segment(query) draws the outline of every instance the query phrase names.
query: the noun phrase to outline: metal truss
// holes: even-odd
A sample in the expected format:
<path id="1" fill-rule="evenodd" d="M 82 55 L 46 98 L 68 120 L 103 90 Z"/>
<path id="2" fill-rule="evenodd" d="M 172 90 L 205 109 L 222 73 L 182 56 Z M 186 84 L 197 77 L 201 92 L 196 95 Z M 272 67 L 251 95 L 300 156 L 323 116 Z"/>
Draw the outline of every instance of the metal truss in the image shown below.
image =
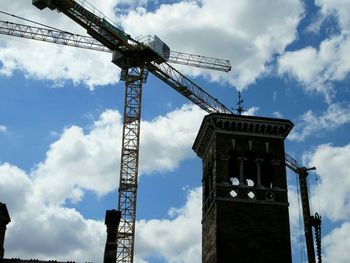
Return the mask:
<path id="1" fill-rule="evenodd" d="M 169 62 L 185 65 L 214 70 L 228 72 L 232 69 L 231 68 L 230 61 L 228 60 L 221 59 L 204 56 L 186 53 L 174 51 L 170 52 Z"/>
<path id="2" fill-rule="evenodd" d="M 93 38 L 88 36 L 84 36 L 63 31 L 32 26 L 14 23 L 6 21 L 0 21 L 0 34 L 8 35 L 18 37 L 47 42 L 81 48 L 94 50 L 99 51 L 111 52 L 109 49 Z"/>
<path id="3" fill-rule="evenodd" d="M 154 62 L 150 62 L 147 66 L 150 72 L 166 83 L 171 87 L 177 91 L 197 105 L 209 113 L 219 112 L 223 113 L 234 114 L 231 110 L 192 81 L 183 75 L 177 70 L 167 63 L 158 64 Z"/>
<path id="4" fill-rule="evenodd" d="M 147 77 L 147 70 L 141 67 L 142 68 L 131 68 L 126 72 L 125 81 L 125 91 L 124 122 L 122 142 L 119 193 L 119 199 L 118 208 L 121 212 L 121 219 L 118 232 L 117 243 L 117 262 L 124 263 L 133 263 L 134 251 L 135 221 L 136 217 L 136 205 L 138 174 L 139 146 L 141 108 L 142 86 Z"/>
<path id="5" fill-rule="evenodd" d="M 32 26 L 5 21 L 0 21 L 0 34 L 35 40 L 47 42 L 62 45 L 81 48 L 112 53 L 112 51 L 93 37 L 75 34 L 61 30 Z M 180 52 L 171 50 L 168 62 L 183 65 L 185 65 L 214 70 L 228 72 L 231 68 L 230 61 L 221 59 L 198 55 Z"/>

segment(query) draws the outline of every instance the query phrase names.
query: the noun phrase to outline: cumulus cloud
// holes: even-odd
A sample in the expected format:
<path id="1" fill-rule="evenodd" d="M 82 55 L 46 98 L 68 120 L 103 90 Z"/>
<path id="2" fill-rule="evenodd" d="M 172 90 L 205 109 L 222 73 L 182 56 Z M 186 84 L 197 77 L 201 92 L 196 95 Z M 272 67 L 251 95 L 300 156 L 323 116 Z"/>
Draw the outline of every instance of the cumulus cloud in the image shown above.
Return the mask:
<path id="1" fill-rule="evenodd" d="M 119 175 L 119 161 L 120 155 L 122 122 L 120 113 L 110 110 L 106 110 L 94 124 L 90 131 L 86 132 L 81 128 L 77 126 L 73 126 L 65 129 L 59 139 L 51 144 L 44 161 L 38 164 L 32 173 L 32 177 L 37 187 L 38 198 L 59 204 L 69 199 L 73 202 L 79 202 L 82 198 L 85 190 L 89 190 L 93 191 L 99 195 L 103 195 L 111 191 L 117 184 L 117 179 Z"/>
<path id="2" fill-rule="evenodd" d="M 323 242 L 324 251 L 323 258 L 325 262 L 345 263 L 349 261 L 349 256 L 347 251 L 349 247 L 350 243 L 350 223 L 347 222 L 342 224 L 339 228 L 335 228 L 331 233 L 324 238 L 322 242 Z"/>
<path id="3" fill-rule="evenodd" d="M 88 189 L 102 195 L 107 190 L 104 181 L 109 177 L 102 177 L 110 171 L 115 176 L 115 167 L 107 164 L 112 161 L 107 155 L 117 156 L 110 147 L 118 144 L 114 134 L 120 134 L 121 125 L 120 114 L 107 109 L 93 124 L 90 131 L 85 131 L 77 126 L 66 128 L 58 139 L 50 146 L 45 160 L 31 170 L 30 174 L 10 164 L 0 164 L 0 199 L 8 204 L 12 220 L 7 233 L 6 249 L 8 257 L 22 257 L 55 258 L 65 260 L 95 261 L 100 263 L 105 239 L 105 228 L 103 222 L 84 218 L 76 209 L 64 207 L 64 203 L 68 198 L 77 202 L 83 197 L 78 190 Z M 145 262 L 152 256 L 164 258 L 168 262 L 200 262 L 201 248 L 200 220 L 201 210 L 201 187 L 188 191 L 186 204 L 182 207 L 169 209 L 169 218 L 144 220 L 137 221 L 137 255 L 139 262 Z M 348 201 L 350 185 L 348 175 L 350 159 L 350 146 L 336 147 L 329 145 L 321 145 L 305 157 L 310 166 L 317 166 L 321 181 L 320 187 L 323 216 L 334 221 L 347 220 L 350 209 Z M 203 113 L 187 105 L 182 108 L 148 122 L 143 122 L 143 126 L 148 128 L 148 135 L 141 139 L 147 142 L 149 137 L 151 142 L 144 147 L 168 148 L 170 152 L 180 151 L 177 145 L 169 144 L 169 140 L 179 140 L 179 144 L 185 154 L 174 159 L 175 163 L 189 156 L 185 149 L 190 148 L 193 139 L 185 133 L 193 134 L 199 127 L 188 129 L 188 120 L 200 121 Z M 341 247 L 336 240 L 344 237 L 344 242 L 348 242 L 346 238 L 348 226 L 344 223 L 340 230 L 335 230 L 325 237 L 325 256 L 331 258 Z M 297 191 L 290 187 L 289 194 L 291 205 L 290 211 L 294 241 L 298 236 L 297 226 L 298 222 Z M 166 166 L 162 162 L 156 165 L 160 171 L 174 168 L 176 164 L 168 165 L 166 160 Z M 152 130 L 164 139 L 154 144 Z M 155 151 L 154 159 L 162 157 L 162 152 Z M 91 171 L 90 161 L 99 167 Z M 165 133 L 173 134 L 173 138 L 166 137 Z M 173 122 L 182 128 L 173 128 Z M 342 255 L 338 255 L 339 262 L 346 262 L 341 259 Z M 107 158 L 106 162 L 100 162 L 102 158 Z M 53 181 L 49 181 L 49 172 Z M 61 173 L 54 171 L 61 168 Z M 150 154 L 151 150 L 143 149 Z M 114 187 L 116 182 L 110 182 Z M 150 168 L 144 167 L 145 172 Z M 67 172 L 72 178 L 66 176 Z M 55 189 L 49 187 L 55 185 Z M 32 239 L 35 232 L 35 240 Z"/>
<path id="4" fill-rule="evenodd" d="M 325 0 L 319 0 L 314 3 L 321 8 L 321 13 L 314 24 L 312 24 L 312 31 L 320 30 L 323 21 L 328 17 L 335 17 L 340 31 L 336 34 L 332 34 L 322 41 L 319 47 L 314 47 L 310 46 L 296 50 L 287 52 L 280 57 L 278 63 L 278 71 L 280 75 L 288 75 L 300 82 L 307 92 L 317 92 L 323 94 L 327 102 L 331 102 L 335 93 L 334 83 L 345 79 L 349 75 L 350 69 L 350 62 L 346 59 L 350 49 L 350 20 L 348 14 L 350 11 L 350 6 L 349 2 L 340 0 L 333 1 Z"/>
<path id="5" fill-rule="evenodd" d="M 325 144 L 319 146 L 311 152 L 305 155 L 305 160 L 309 167 L 315 166 L 317 169 L 317 175 L 320 176 L 319 192 L 323 194 L 319 195 L 320 199 L 322 216 L 330 219 L 334 221 L 347 220 L 350 218 L 350 205 L 349 201 L 350 195 L 350 176 L 349 172 L 350 166 L 350 144 L 337 147 L 330 144 Z M 313 202 L 317 204 L 318 196 L 316 192 L 313 195 Z M 334 189 L 338 189 L 335 192 Z"/>
<path id="6" fill-rule="evenodd" d="M 111 58 L 111 54 L 100 52 L 84 50 L 77 48 L 63 47 L 58 45 L 45 43 L 11 37 L 1 37 L 0 42 L 1 49 L 0 52 L 0 74 L 7 76 L 11 76 L 15 70 L 20 70 L 24 72 L 26 77 L 52 81 L 54 85 L 61 86 L 65 81 L 69 81 L 76 85 L 82 84 L 87 86 L 88 88 L 93 89 L 97 86 L 116 83 L 118 81 L 119 69 L 110 62 Z M 5 0 L 2 10 L 11 13 L 27 18 L 32 19 L 41 23 L 71 32 L 76 33 L 86 34 L 85 30 L 63 15 L 49 10 L 41 11 L 32 5 L 31 1 L 27 1 L 19 3 L 13 1 Z M 98 6 L 108 15 L 114 15 L 113 8 L 115 1 L 104 1 Z M 0 19 L 7 20 L 28 24 L 28 22 L 2 15 L 1 14 Z"/>
<path id="7" fill-rule="evenodd" d="M 233 71 L 227 78 L 227 74 L 221 74 L 205 71 L 186 71 L 190 74 L 198 75 L 200 73 L 217 80 L 228 80 L 239 88 L 243 88 L 255 81 L 257 77 L 268 72 L 267 63 L 271 61 L 273 55 L 282 53 L 285 47 L 295 39 L 296 28 L 303 13 L 303 7 L 300 1 L 294 0 L 283 1 L 279 0 L 271 1 L 260 1 L 257 5 L 256 1 L 247 0 L 231 1 L 221 1 L 220 4 L 212 0 L 199 1 L 185 1 L 172 4 L 164 4 L 152 13 L 143 8 L 139 8 L 128 13 L 121 21 L 127 31 L 134 35 L 157 34 L 174 50 L 228 59 L 233 63 Z"/>
<path id="8" fill-rule="evenodd" d="M 259 110 L 259 107 L 252 107 L 242 113 L 242 115 L 251 116 L 255 116 Z"/>
<path id="9" fill-rule="evenodd" d="M 227 81 L 241 89 L 254 82 L 260 76 L 269 72 L 268 63 L 272 61 L 274 55 L 282 53 L 286 46 L 295 39 L 297 26 L 303 14 L 303 7 L 300 0 L 268 0 L 260 1 L 258 5 L 255 0 L 223 1 L 219 4 L 215 0 L 195 1 L 184 1 L 175 3 L 161 4 L 152 11 L 147 11 L 143 6 L 135 8 L 135 1 L 126 0 L 121 2 L 116 0 L 100 1 L 95 0 L 90 2 L 112 19 L 123 25 L 126 31 L 135 37 L 151 34 L 157 34 L 174 50 L 231 60 L 234 66 L 231 74 L 210 72 L 206 70 L 200 70 L 181 67 L 185 72 L 194 76 L 203 75 L 213 80 Z M 0 72 L 7 75 L 11 74 L 17 69 L 24 71 L 28 77 L 52 80 L 56 82 L 69 80 L 78 83 L 86 84 L 91 89 L 99 85 L 115 83 L 117 79 L 117 68 L 111 64 L 109 54 L 104 55 L 74 48 L 66 49 L 50 46 L 44 48 L 43 43 L 33 43 L 27 40 L 13 40 L 8 37 L 1 40 L 2 49 L 0 60 L 3 64 Z M 82 29 L 63 15 L 49 10 L 40 11 L 31 5 L 30 1 L 20 4 L 12 1 L 6 0 L 4 6 L 6 11 L 25 17 L 32 18 L 46 24 L 79 33 L 86 33 Z M 134 8 L 127 13 L 116 16 L 116 11 L 123 4 Z"/>
<path id="10" fill-rule="evenodd" d="M 313 176 L 310 172 L 309 179 L 309 186 L 311 214 L 318 213 L 322 216 L 323 220 L 322 248 L 323 262 L 331 262 L 344 263 L 348 261 L 349 257 L 346 249 L 349 245 L 350 225 L 349 226 L 350 212 L 350 207 L 349 203 L 350 193 L 350 176 L 349 172 L 350 166 L 350 144 L 342 146 L 334 146 L 330 144 L 325 144 L 317 147 L 303 156 L 306 167 L 317 167 L 316 176 L 320 179 L 316 186 L 311 180 Z M 305 251 L 305 242 L 303 222 L 299 191 L 297 186 L 292 185 L 293 180 L 291 176 L 289 179 L 288 197 L 290 205 L 289 210 L 291 226 L 292 242 L 295 251 Z M 298 185 L 298 180 L 296 175 L 296 181 Z"/>
<path id="11" fill-rule="evenodd" d="M 329 106 L 327 110 L 318 116 L 310 110 L 304 113 L 296 122 L 296 126 L 288 137 L 289 140 L 298 141 L 303 141 L 304 139 L 312 134 L 318 134 L 322 133 L 326 131 L 331 131 L 341 126 L 350 122 L 350 105 L 344 105 L 337 103 Z"/>
<path id="12" fill-rule="evenodd" d="M 76 210 L 47 203 L 32 196 L 36 189 L 35 183 L 22 171 L 15 167 L 8 164 L 1 164 L 0 169 L 0 199 L 7 203 L 12 221 L 8 226 L 6 241 L 6 257 L 13 257 L 70 260 L 101 262 L 106 235 L 104 223 L 100 221 L 86 219 Z M 163 257 L 168 262 L 176 262 L 186 263 L 201 262 L 201 187 L 187 191 L 187 200 L 183 207 L 169 209 L 169 217 L 162 219 L 141 220 L 137 222 L 136 249 L 137 257 L 136 262 L 148 262 L 147 257 Z M 15 199 L 12 195 L 17 195 Z"/>
<path id="13" fill-rule="evenodd" d="M 101 196 L 106 194 L 115 189 L 119 180 L 119 172 L 122 129 L 121 113 L 107 109 L 92 126 L 90 130 L 86 131 L 80 127 L 76 126 L 65 128 L 61 135 L 50 147 L 46 155 L 46 159 L 38 164 L 32 171 L 31 175 L 37 187 L 37 198 L 60 204 L 64 203 L 68 199 L 72 202 L 78 202 L 83 198 L 85 190 L 90 190 Z M 191 147 L 205 113 L 195 105 L 184 105 L 183 107 L 170 112 L 164 116 L 160 116 L 150 121 L 142 121 L 141 125 L 142 129 L 140 144 L 140 174 L 170 171 L 176 168 L 182 160 L 193 156 Z"/>
<path id="14" fill-rule="evenodd" d="M 56 141 L 51 144 L 44 160 L 27 172 L 7 163 L 0 164 L 0 201 L 7 203 L 12 219 L 7 235 L 6 247 L 7 257 L 40 258 L 52 258 L 64 260 L 72 260 L 101 262 L 101 258 L 105 239 L 105 228 L 103 222 L 85 218 L 75 209 L 66 207 L 67 201 L 78 203 L 84 199 L 84 193 L 88 190 L 98 195 L 104 195 L 114 190 L 117 185 L 119 173 L 122 122 L 120 113 L 112 110 L 105 110 L 88 130 L 77 126 L 66 127 Z M 142 125 L 145 131 L 141 141 L 143 143 L 141 154 L 145 154 L 140 163 L 140 169 L 146 173 L 157 171 L 162 172 L 175 169 L 183 159 L 191 158 L 191 147 L 204 113 L 195 106 L 184 105 L 183 107 L 151 121 L 143 121 Z M 198 200 L 199 190 L 189 192 L 189 200 L 186 206 L 180 209 L 173 209 L 172 219 L 159 220 L 179 227 L 192 226 L 192 216 L 201 214 L 193 208 L 199 209 Z M 179 246 L 175 252 L 182 251 L 178 258 L 192 258 L 198 255 L 198 248 L 193 244 L 193 239 L 186 240 L 187 230 L 174 241 L 174 247 Z M 163 249 L 167 247 L 166 242 L 171 238 L 172 232 L 169 237 L 164 236 Z M 183 246 L 182 241 L 192 246 L 189 250 Z M 153 225 L 149 222 L 142 221 L 140 225 Z M 140 248 L 148 256 L 147 248 Z M 164 255 L 173 254 L 169 249 Z M 164 230 L 168 227 L 164 223 Z"/>
<path id="15" fill-rule="evenodd" d="M 77 260 L 81 261 L 92 260 L 96 262 L 101 262 L 103 247 L 102 245 L 105 240 L 105 228 L 103 222 L 84 219 L 76 210 L 48 204 L 43 200 L 37 199 L 33 196 L 37 190 L 35 184 L 25 172 L 10 164 L 5 163 L 0 165 L 0 197 L 1 201 L 6 203 L 12 220 L 8 226 L 5 245 L 6 257 L 38 258 L 47 259 Z"/>
<path id="16" fill-rule="evenodd" d="M 6 42 L 5 46 L 0 51 L 0 59 L 2 63 L 0 70 L 0 74 L 7 76 L 11 76 L 15 70 L 22 70 L 27 78 L 29 77 L 41 80 L 51 80 L 55 86 L 62 86 L 65 81 L 71 81 L 74 85 L 85 84 L 91 89 L 97 86 L 116 83 L 118 79 L 118 69 L 110 63 L 110 54 L 106 53 L 61 47 L 56 47 L 46 43 L 37 43 L 29 41 L 13 39 Z"/>
<path id="17" fill-rule="evenodd" d="M 277 111 L 272 113 L 274 117 L 275 116 L 277 118 L 284 118 L 283 114 L 280 112 Z"/>
<path id="18" fill-rule="evenodd" d="M 320 211 L 315 211 L 321 213 L 323 219 L 329 219 L 335 226 L 329 233 L 323 234 L 322 247 L 323 245 L 323 258 L 325 262 L 330 262 L 345 263 L 349 260 L 347 249 L 350 243 L 350 226 L 349 222 L 350 216 L 350 206 L 349 202 L 350 198 L 350 176 L 349 172 L 350 168 L 350 144 L 342 146 L 334 146 L 330 144 L 325 144 L 317 147 L 309 153 L 305 154 L 304 159 L 308 167 L 316 166 L 317 170 L 317 174 L 320 178 L 319 186 L 311 188 L 311 204 L 318 208 L 315 204 L 320 204 Z"/>
<path id="19" fill-rule="evenodd" d="M 350 19 L 348 15 L 350 11 L 350 4 L 348 1 L 340 0 L 315 0 L 315 4 L 321 8 L 321 14 L 325 17 L 329 16 L 334 15 L 337 17 L 340 28 L 344 31 L 348 31 L 350 28 Z"/>
<path id="20" fill-rule="evenodd" d="M 317 92 L 323 94 L 327 102 L 331 102 L 334 96 L 334 81 L 340 81 L 346 78 L 350 71 L 350 64 L 346 57 L 350 50 L 350 40 L 349 35 L 343 34 L 323 41 L 318 49 L 313 47 L 307 47 L 299 50 L 287 52 L 282 56 L 280 58 L 278 62 L 278 71 L 281 75 L 286 74 L 291 76 L 298 80 L 308 92 Z"/>
<path id="21" fill-rule="evenodd" d="M 201 187 L 198 187 L 189 191 L 187 195 L 187 200 L 185 205 L 180 208 L 173 208 L 169 210 L 170 219 L 162 219 L 142 220 L 137 222 L 136 242 L 137 242 L 136 252 L 141 259 L 146 261 L 149 256 L 163 257 L 167 263 L 188 263 L 201 262 L 201 203 L 202 191 Z"/>
<path id="22" fill-rule="evenodd" d="M 150 173 L 156 171 L 171 171 L 178 167 L 181 160 L 194 156 L 191 146 L 194 141 L 205 113 L 205 112 L 198 107 L 193 105 L 184 105 L 183 107 L 171 112 L 164 116 L 160 116 L 150 121 L 143 121 L 141 124 L 142 129 L 141 138 L 141 150 L 140 157 L 141 173 Z"/>

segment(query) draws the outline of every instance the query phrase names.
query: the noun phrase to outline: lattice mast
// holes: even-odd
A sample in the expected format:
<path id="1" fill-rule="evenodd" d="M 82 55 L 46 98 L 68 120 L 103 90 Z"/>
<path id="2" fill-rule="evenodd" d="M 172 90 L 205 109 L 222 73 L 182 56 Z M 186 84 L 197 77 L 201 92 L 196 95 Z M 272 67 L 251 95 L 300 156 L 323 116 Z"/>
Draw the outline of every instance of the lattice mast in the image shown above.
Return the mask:
<path id="1" fill-rule="evenodd" d="M 313 227 L 315 232 L 315 238 L 317 254 L 317 263 L 322 263 L 321 246 L 321 218 L 317 212 L 314 216 L 311 215 L 310 210 L 307 181 L 308 171 L 317 169 L 314 167 L 310 168 L 302 167 L 297 163 L 297 161 L 287 154 L 285 156 L 285 165 L 293 171 L 298 174 L 299 178 L 300 193 L 301 197 L 302 208 L 304 224 L 304 231 L 307 251 L 308 263 L 316 263 L 313 233 Z"/>
<path id="2" fill-rule="evenodd" d="M 56 9 L 72 19 L 86 29 L 91 38 L 60 31 L 35 27 L 6 22 L 0 22 L 0 33 L 10 35 L 101 51 L 112 51 L 113 55 L 112 62 L 122 69 L 121 80 L 125 81 L 125 89 L 124 120 L 122 144 L 118 208 L 121 212 L 121 218 L 118 231 L 117 262 L 126 263 L 132 263 L 134 256 L 134 247 L 137 189 L 141 109 L 142 87 L 146 80 L 149 71 L 180 93 L 209 113 L 213 112 L 232 113 L 229 109 L 171 66 L 167 62 L 182 64 L 228 72 L 231 68 L 229 61 L 177 52 L 171 52 L 167 45 L 156 36 L 150 37 L 145 41 L 137 41 L 127 34 L 119 27 L 86 1 L 82 0 L 33 0 L 33 4 L 40 9 L 48 8 L 52 10 Z"/>

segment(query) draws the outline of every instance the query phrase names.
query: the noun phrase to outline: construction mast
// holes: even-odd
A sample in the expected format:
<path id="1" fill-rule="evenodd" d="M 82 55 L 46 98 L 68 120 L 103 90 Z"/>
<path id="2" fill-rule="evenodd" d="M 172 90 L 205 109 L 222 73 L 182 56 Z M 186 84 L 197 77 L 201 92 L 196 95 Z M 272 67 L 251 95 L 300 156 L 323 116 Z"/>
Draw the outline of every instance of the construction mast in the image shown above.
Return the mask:
<path id="1" fill-rule="evenodd" d="M 308 262 L 309 263 L 316 263 L 313 233 L 313 229 L 314 227 L 317 256 L 317 263 L 322 263 L 321 246 L 321 218 L 317 212 L 313 217 L 310 213 L 310 210 L 307 181 L 308 171 L 317 169 L 314 167 L 310 168 L 302 167 L 298 165 L 297 161 L 287 154 L 285 154 L 285 165 L 293 171 L 299 176 L 299 183 L 301 199 L 303 216 L 304 224 L 304 229 Z"/>
<path id="2" fill-rule="evenodd" d="M 136 211 L 136 203 L 138 179 L 138 169 L 140 130 L 142 86 L 147 81 L 148 72 L 152 73 L 194 103 L 209 113 L 215 112 L 228 113 L 232 114 L 232 111 L 167 63 L 169 62 L 228 72 L 231 68 L 228 60 L 219 59 L 185 53 L 170 51 L 169 47 L 156 36 L 149 36 L 143 40 L 136 40 L 126 33 L 88 2 L 84 0 L 33 0 L 33 4 L 40 9 L 49 8 L 61 12 L 86 29 L 90 37 L 73 34 L 63 31 L 20 24 L 4 21 L 0 21 L 0 33 L 14 36 L 89 49 L 109 52 L 113 53 L 112 62 L 122 69 L 121 74 L 121 80 L 125 81 L 125 93 L 124 116 L 118 201 L 118 208 L 121 212 L 121 217 L 117 240 L 117 262 L 126 263 L 132 263 L 134 258 L 134 246 Z"/>

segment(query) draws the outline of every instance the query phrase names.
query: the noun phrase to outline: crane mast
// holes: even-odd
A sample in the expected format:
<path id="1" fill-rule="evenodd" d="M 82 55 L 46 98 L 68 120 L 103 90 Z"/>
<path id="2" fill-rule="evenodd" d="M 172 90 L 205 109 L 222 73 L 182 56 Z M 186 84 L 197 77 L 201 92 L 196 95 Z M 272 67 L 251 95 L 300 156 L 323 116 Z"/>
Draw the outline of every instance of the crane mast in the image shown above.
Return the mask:
<path id="1" fill-rule="evenodd" d="M 313 217 L 310 213 L 310 209 L 308 192 L 307 181 L 308 171 L 317 169 L 314 167 L 311 168 L 301 167 L 298 165 L 297 161 L 287 154 L 285 156 L 285 165 L 294 172 L 298 174 L 299 178 L 299 182 L 301 198 L 303 216 L 304 224 L 304 229 L 308 262 L 309 263 L 316 263 L 315 258 L 315 252 L 314 245 L 313 232 L 312 228 L 314 227 L 315 231 L 315 236 L 317 252 L 317 263 L 322 263 L 321 250 L 321 218 L 317 212 Z"/>

